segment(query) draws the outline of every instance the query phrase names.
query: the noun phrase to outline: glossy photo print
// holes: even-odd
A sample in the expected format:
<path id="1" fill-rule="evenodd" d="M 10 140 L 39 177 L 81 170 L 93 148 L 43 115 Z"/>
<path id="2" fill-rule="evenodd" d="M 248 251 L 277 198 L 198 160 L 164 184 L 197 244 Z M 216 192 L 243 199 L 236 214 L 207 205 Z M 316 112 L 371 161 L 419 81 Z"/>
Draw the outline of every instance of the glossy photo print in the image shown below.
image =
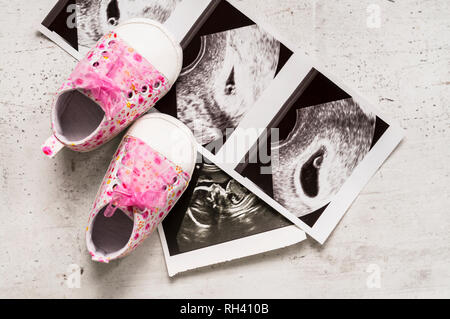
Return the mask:
<path id="1" fill-rule="evenodd" d="M 390 127 L 375 111 L 364 103 L 359 102 L 359 97 L 352 96 L 316 69 L 312 69 L 271 120 L 264 131 L 235 169 L 241 175 L 256 185 L 264 194 L 264 198 L 292 221 L 321 242 L 327 238 L 332 224 L 327 223 L 327 232 L 321 231 L 317 224 L 320 220 L 324 221 L 337 204 L 351 201 L 348 190 L 354 191 L 370 172 L 375 171 L 377 167 L 373 158 L 366 159 L 372 152 L 382 164 L 382 154 L 396 146 L 401 138 L 397 131 L 389 131 Z M 366 171 L 360 175 L 358 168 L 365 167 Z M 388 139 L 382 139 L 389 130 Z M 261 156 L 261 151 L 265 152 L 267 156 Z"/>
<path id="2" fill-rule="evenodd" d="M 300 241 L 304 238 L 304 233 L 272 208 L 220 168 L 207 160 L 203 160 L 196 168 L 189 186 L 184 195 L 173 209 L 171 213 L 163 222 L 159 230 L 165 251 L 168 266 L 170 275 L 181 271 L 242 257 L 260 252 L 282 247 Z M 263 243 L 270 242 L 268 246 Z"/>
<path id="3" fill-rule="evenodd" d="M 277 154 L 272 160 L 272 176 L 273 196 L 275 200 L 299 217 L 305 216 L 327 205 L 356 167 L 370 150 L 374 135 L 376 123 L 376 116 L 369 111 L 364 111 L 352 98 L 347 98 L 299 109 L 296 109 L 295 123 L 288 135 L 277 143 L 271 143 L 271 154 Z"/>
<path id="4" fill-rule="evenodd" d="M 267 89 L 293 53 L 273 36 L 226 1 L 213 1 L 209 11 L 194 25 L 192 33 L 184 45 L 184 65 L 179 78 L 170 94 L 158 107 L 159 111 L 175 116 L 186 124 L 193 130 L 198 142 L 206 147 L 214 153 L 219 149 L 226 139 L 226 135 L 239 125 L 240 121 Z"/>

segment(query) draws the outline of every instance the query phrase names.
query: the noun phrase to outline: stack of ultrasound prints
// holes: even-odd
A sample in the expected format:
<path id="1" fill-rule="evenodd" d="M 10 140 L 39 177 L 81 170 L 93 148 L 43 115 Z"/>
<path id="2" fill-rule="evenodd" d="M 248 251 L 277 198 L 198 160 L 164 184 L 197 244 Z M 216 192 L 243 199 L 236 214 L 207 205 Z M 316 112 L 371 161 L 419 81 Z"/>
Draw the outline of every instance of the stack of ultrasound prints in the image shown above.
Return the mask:
<path id="1" fill-rule="evenodd" d="M 88 0 L 60 0 L 41 25 L 41 31 L 77 57 L 87 51 L 100 37 L 122 21 L 134 17 L 145 17 L 160 21 L 180 37 L 184 52 L 184 65 L 179 79 L 167 96 L 157 105 L 158 111 L 177 117 L 192 129 L 201 147 L 198 163 L 188 190 L 163 223 L 159 230 L 170 276 L 187 270 L 292 245 L 305 239 L 305 232 L 318 242 L 324 243 L 359 192 L 401 140 L 402 132 L 396 124 L 391 124 L 355 92 L 329 76 L 321 67 L 285 44 L 266 26 L 256 22 L 226 0 Z M 70 16 L 70 5 L 75 7 L 77 22 L 75 31 L 64 23 Z M 247 143 L 245 148 L 235 146 L 244 139 Z M 260 129 L 255 136 L 249 128 Z M 233 160 L 224 161 L 231 153 Z"/>

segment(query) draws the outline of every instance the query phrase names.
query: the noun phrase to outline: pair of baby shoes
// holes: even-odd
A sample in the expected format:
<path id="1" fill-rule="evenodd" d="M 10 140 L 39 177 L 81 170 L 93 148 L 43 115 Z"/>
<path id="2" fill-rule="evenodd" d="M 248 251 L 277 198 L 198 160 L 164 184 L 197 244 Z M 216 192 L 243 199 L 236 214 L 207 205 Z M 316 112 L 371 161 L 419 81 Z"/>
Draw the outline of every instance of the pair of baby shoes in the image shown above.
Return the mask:
<path id="1" fill-rule="evenodd" d="M 81 152 L 88 152 L 106 143 L 134 122 L 125 135 L 104 177 L 90 213 L 86 234 L 87 247 L 94 261 L 107 263 L 130 253 L 152 233 L 169 212 L 187 187 L 194 169 L 196 158 L 196 144 L 192 132 L 176 118 L 157 113 L 144 115 L 167 93 L 176 80 L 181 70 L 182 54 L 180 45 L 164 27 L 158 23 L 147 19 L 133 19 L 122 24 L 99 40 L 97 44 L 78 64 L 68 79 L 59 90 L 52 110 L 52 136 L 42 145 L 42 151 L 51 158 L 64 147 Z"/>

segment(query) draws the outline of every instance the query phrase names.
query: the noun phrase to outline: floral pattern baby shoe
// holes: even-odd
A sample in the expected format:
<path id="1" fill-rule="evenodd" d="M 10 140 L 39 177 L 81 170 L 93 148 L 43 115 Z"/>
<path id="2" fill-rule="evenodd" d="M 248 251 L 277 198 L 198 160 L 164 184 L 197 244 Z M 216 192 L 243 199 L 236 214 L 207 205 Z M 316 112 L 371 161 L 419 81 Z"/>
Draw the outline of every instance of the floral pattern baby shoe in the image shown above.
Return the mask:
<path id="1" fill-rule="evenodd" d="M 153 149 L 141 140 L 126 134 L 111 163 L 99 190 L 90 215 L 86 235 L 87 247 L 94 261 L 107 263 L 111 260 L 126 256 L 142 243 L 156 228 L 169 212 L 186 189 L 191 177 L 179 167 Z M 115 223 L 110 219 L 117 214 L 122 214 L 122 222 L 130 225 L 129 232 L 124 235 L 127 240 L 122 246 L 114 246 L 101 244 L 110 241 L 114 241 L 115 236 L 119 236 L 123 228 L 119 225 L 114 229 L 109 227 L 108 223 Z M 99 233 L 103 233 L 102 227 L 109 228 L 109 233 L 105 232 L 106 236 L 113 237 L 109 240 L 105 238 L 99 238 Z"/>
<path id="2" fill-rule="evenodd" d="M 91 49 L 83 59 L 77 65 L 67 81 L 63 83 L 57 94 L 55 104 L 52 111 L 52 125 L 53 135 L 42 145 L 42 150 L 46 156 L 52 157 L 65 146 L 73 150 L 83 152 L 91 151 L 113 138 L 135 120 L 146 112 L 162 97 L 169 91 L 172 83 L 148 61 L 118 36 L 116 32 L 111 32 L 100 39 L 95 48 Z M 67 104 L 74 100 L 73 93 L 83 95 L 99 106 L 104 114 L 98 125 L 85 136 L 75 141 L 67 138 L 61 128 L 61 115 L 68 106 L 63 104 Z M 65 120 L 70 122 L 70 118 Z"/>

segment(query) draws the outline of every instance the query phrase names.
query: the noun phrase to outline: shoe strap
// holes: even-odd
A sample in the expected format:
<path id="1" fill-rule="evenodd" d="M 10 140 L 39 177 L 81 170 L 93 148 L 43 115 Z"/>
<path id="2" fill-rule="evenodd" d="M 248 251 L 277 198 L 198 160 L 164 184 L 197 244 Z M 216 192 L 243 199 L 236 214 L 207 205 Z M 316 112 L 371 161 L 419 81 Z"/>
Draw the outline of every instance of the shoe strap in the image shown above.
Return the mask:
<path id="1" fill-rule="evenodd" d="M 56 135 L 51 135 L 45 142 L 41 147 L 42 152 L 47 156 L 51 158 L 53 158 L 57 153 L 63 149 L 65 145 L 58 140 L 55 136 Z"/>

